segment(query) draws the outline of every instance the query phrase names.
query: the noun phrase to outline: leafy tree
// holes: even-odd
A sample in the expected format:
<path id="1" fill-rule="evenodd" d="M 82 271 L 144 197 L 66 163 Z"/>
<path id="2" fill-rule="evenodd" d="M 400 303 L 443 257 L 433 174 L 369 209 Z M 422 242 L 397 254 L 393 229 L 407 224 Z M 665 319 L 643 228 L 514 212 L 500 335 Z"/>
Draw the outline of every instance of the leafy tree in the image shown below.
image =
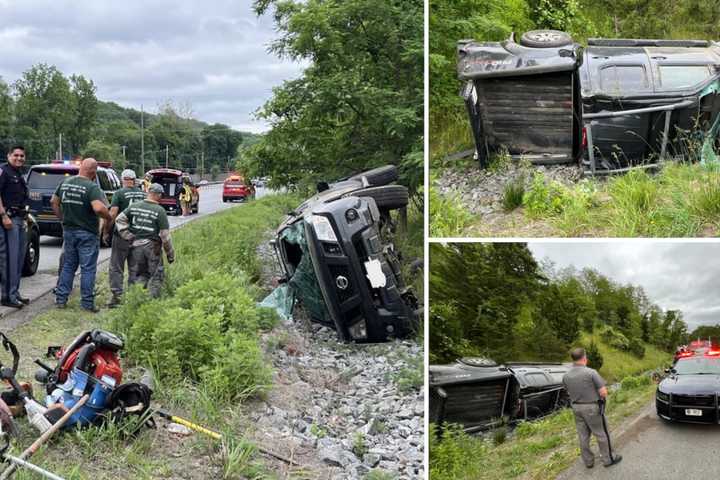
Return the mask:
<path id="1" fill-rule="evenodd" d="M 422 151 L 423 111 L 423 4 L 422 0 L 257 0 L 254 5 L 258 15 L 272 12 L 280 36 L 271 46 L 271 51 L 281 57 L 310 63 L 300 78 L 288 81 L 273 90 L 273 97 L 259 110 L 259 117 L 267 120 L 273 127 L 260 142 L 247 150 L 242 159 L 241 169 L 253 175 L 270 175 L 274 183 L 287 185 L 326 179 L 330 180 L 371 167 L 389 163 L 401 165 L 403 183 L 415 190 L 421 177 L 417 174 Z"/>
<path id="2" fill-rule="evenodd" d="M 588 361 L 588 366 L 598 371 L 602 366 L 604 362 L 604 359 L 595 342 L 593 340 L 586 350 L 586 354 Z"/>

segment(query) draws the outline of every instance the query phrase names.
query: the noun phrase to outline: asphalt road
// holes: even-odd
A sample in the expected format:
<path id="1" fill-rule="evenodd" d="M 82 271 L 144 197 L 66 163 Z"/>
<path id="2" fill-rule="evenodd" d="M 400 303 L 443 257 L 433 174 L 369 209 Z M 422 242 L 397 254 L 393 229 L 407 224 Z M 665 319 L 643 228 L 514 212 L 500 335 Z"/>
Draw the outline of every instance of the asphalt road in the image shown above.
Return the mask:
<path id="1" fill-rule="evenodd" d="M 609 468 L 603 468 L 597 458 L 595 467 L 589 470 L 579 461 L 571 468 L 559 476 L 557 480 L 582 479 L 635 480 L 658 479 L 714 478 L 720 471 L 720 426 L 665 422 L 657 416 L 653 400 L 641 413 L 613 442 L 613 448 L 624 457 L 621 463 Z"/>
<path id="2" fill-rule="evenodd" d="M 58 267 L 62 244 L 61 239 L 47 236 L 42 236 L 40 240 L 40 257 L 38 270 L 36 274 L 30 277 L 22 277 L 20 292 L 33 301 L 50 291 L 56 284 Z M 176 216 L 169 216 L 171 229 L 208 214 L 241 205 L 241 203 L 222 203 L 222 184 L 216 184 L 202 187 L 200 193 L 199 213 L 188 217 Z M 110 248 L 102 248 L 100 252 L 98 263 L 110 258 Z M 16 311 L 15 309 L 0 306 L 0 318 Z M 264 188 L 257 188 L 256 199 L 268 193 Z"/>

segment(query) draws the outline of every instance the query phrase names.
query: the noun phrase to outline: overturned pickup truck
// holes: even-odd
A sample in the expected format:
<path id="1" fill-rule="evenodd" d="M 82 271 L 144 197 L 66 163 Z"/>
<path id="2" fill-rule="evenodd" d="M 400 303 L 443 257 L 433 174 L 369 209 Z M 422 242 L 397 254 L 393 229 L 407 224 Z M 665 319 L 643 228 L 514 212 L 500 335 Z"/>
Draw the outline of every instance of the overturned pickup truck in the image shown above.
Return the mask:
<path id="1" fill-rule="evenodd" d="M 403 282 L 398 255 L 391 241 L 399 217 L 404 218 L 404 210 L 408 204 L 408 191 L 406 187 L 392 183 L 399 178 L 395 166 L 387 166 L 371 170 L 332 184 L 319 183 L 317 194 L 303 203 L 290 214 L 278 229 L 273 244 L 285 274 L 284 284 L 273 293 L 275 300 L 269 298 L 263 303 L 277 306 L 279 296 L 284 297 L 289 311 L 296 298 L 302 303 L 312 320 L 335 329 L 341 340 L 361 343 L 386 341 L 392 338 L 404 337 L 416 331 L 419 317 L 418 301 L 412 290 Z"/>
<path id="2" fill-rule="evenodd" d="M 569 399 L 562 383 L 562 378 L 571 365 L 547 363 L 508 363 L 500 366 L 491 360 L 483 358 L 464 358 L 451 365 L 430 365 L 429 369 L 430 421 L 437 424 L 446 423 L 460 424 L 468 432 L 483 430 L 505 423 L 513 423 L 518 421 L 539 418 L 569 405 Z"/>
<path id="3" fill-rule="evenodd" d="M 716 158 L 714 150 L 720 123 L 720 44 L 708 41 L 678 40 L 590 39 L 585 49 L 564 32 L 541 30 L 525 33 L 517 44 L 512 36 L 503 42 L 480 42 L 465 40 L 458 42 L 458 77 L 464 84 L 461 92 L 466 104 L 480 167 L 485 167 L 494 152 L 508 152 L 512 158 L 523 158 L 538 164 L 581 162 L 586 172 L 592 174 L 622 171 L 639 166 L 646 168 L 668 159 L 692 161 L 700 156 Z"/>

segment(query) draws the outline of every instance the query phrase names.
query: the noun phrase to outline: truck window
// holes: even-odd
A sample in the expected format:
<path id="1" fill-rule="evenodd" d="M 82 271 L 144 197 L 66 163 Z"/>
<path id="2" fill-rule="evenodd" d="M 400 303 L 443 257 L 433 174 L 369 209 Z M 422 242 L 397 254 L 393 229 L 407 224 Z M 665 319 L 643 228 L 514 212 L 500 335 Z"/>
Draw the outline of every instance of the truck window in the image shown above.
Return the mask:
<path id="1" fill-rule="evenodd" d="M 97 169 L 97 177 L 99 181 L 100 187 L 103 191 L 113 191 L 114 189 L 112 184 L 108 177 L 107 172 L 103 170 Z"/>
<path id="2" fill-rule="evenodd" d="M 662 86 L 667 89 L 680 89 L 692 87 L 708 79 L 711 75 L 710 68 L 706 65 L 660 65 L 659 70 Z"/>
<path id="3" fill-rule="evenodd" d="M 621 94 L 627 92 L 634 92 L 648 89 L 648 81 L 644 66 L 639 65 L 611 65 L 603 68 L 600 72 L 600 81 L 602 90 L 608 93 Z"/>

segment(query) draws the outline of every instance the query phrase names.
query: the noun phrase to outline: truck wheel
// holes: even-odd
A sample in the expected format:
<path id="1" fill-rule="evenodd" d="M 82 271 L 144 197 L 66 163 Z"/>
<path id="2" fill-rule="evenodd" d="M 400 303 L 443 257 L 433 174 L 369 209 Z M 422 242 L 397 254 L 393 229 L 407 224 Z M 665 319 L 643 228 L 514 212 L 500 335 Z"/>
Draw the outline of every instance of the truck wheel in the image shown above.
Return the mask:
<path id="1" fill-rule="evenodd" d="M 520 44 L 527 47 L 542 48 L 556 48 L 573 43 L 572 37 L 568 34 L 564 32 L 556 30 L 532 30 L 524 33 L 521 37 Z"/>
<path id="2" fill-rule="evenodd" d="M 351 176 L 348 180 L 354 180 L 361 181 L 362 177 L 366 177 L 370 186 L 381 186 L 389 184 L 397 180 L 398 178 L 398 173 L 397 168 L 393 165 L 386 165 L 386 166 L 375 168 L 359 174 Z"/>
<path id="3" fill-rule="evenodd" d="M 355 192 L 352 195 L 360 197 L 370 197 L 374 199 L 377 205 L 380 210 L 390 210 L 399 209 L 407 206 L 409 201 L 408 189 L 402 185 L 383 185 L 385 186 L 371 187 Z"/>
<path id="4" fill-rule="evenodd" d="M 32 229 L 29 233 L 27 241 L 26 252 L 22 270 L 22 276 L 31 276 L 35 274 L 38 268 L 40 251 L 39 240 L 39 231 Z"/>

